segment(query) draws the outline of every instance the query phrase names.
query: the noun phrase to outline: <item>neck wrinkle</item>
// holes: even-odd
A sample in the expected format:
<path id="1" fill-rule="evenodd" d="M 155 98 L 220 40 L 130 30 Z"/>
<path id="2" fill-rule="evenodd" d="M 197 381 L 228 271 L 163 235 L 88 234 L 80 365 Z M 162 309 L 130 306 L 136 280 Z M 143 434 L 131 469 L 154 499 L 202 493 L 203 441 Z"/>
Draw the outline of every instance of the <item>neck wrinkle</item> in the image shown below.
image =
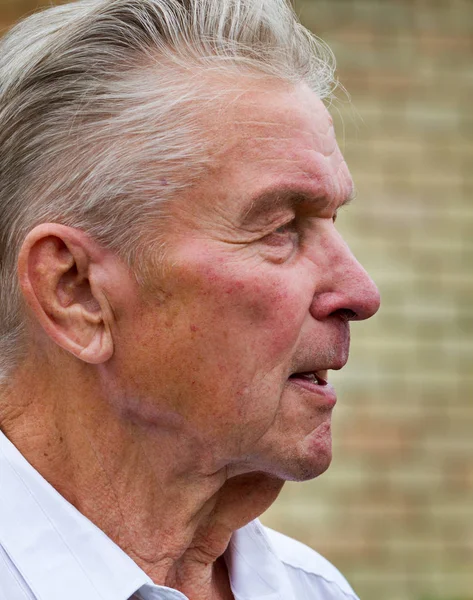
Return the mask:
<path id="1" fill-rule="evenodd" d="M 230 541 L 232 533 L 263 513 L 276 498 L 283 484 L 281 480 L 258 472 L 229 476 L 227 466 L 212 473 L 205 459 L 201 463 L 193 445 L 187 448 L 180 434 L 153 435 L 117 418 L 93 377 L 76 378 L 80 385 L 70 385 L 72 373 L 53 374 L 47 364 L 39 368 L 37 362 L 34 369 L 28 364 L 0 400 L 0 425 L 5 434 L 37 471 L 71 503 L 128 554 L 156 584 L 174 587 L 187 594 L 191 600 L 227 599 L 228 595 L 228 574 L 222 570 L 222 557 Z M 39 373 L 44 376 L 32 377 L 30 373 Z"/>

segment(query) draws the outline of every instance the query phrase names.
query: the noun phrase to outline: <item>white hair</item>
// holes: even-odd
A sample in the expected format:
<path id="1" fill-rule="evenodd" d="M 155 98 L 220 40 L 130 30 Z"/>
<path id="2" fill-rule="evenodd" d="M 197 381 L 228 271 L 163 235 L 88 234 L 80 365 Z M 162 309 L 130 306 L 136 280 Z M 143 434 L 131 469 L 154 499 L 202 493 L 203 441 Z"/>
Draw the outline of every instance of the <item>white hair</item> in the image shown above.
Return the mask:
<path id="1" fill-rule="evenodd" d="M 205 137 L 196 115 L 225 92 L 209 85 L 203 76 L 206 71 L 260 75 L 296 84 L 304 81 L 322 100 L 331 96 L 335 87 L 335 62 L 329 48 L 300 24 L 287 0 L 81 0 L 35 13 L 14 27 L 0 42 L 0 379 L 11 373 L 25 351 L 24 311 L 16 273 L 17 254 L 27 233 L 40 222 L 55 222 L 79 228 L 117 252 L 133 267 L 141 253 L 140 236 L 152 219 L 158 217 L 164 203 L 197 180 L 209 159 Z"/>

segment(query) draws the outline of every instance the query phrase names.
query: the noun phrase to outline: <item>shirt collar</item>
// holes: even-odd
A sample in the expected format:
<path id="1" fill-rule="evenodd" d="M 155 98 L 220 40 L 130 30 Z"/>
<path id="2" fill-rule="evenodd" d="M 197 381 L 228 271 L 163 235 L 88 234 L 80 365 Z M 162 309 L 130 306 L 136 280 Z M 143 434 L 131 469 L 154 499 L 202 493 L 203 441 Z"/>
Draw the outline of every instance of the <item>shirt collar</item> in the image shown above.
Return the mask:
<path id="1" fill-rule="evenodd" d="M 286 571 L 281 561 L 276 555 L 264 528 L 258 520 L 254 520 L 244 527 L 233 533 L 225 558 L 229 574 L 232 590 L 237 600 L 296 600 Z"/>
<path id="2" fill-rule="evenodd" d="M 127 600 L 140 589 L 138 597 L 147 600 L 158 598 L 177 600 L 186 599 L 181 593 L 162 586 L 156 586 L 146 574 L 108 537 L 55 490 L 27 461 L 0 430 L 0 544 L 37 598 L 43 600 L 84 600 Z M 262 525 L 256 520 L 234 533 L 225 557 L 235 599 L 294 600 L 286 574 L 274 552 Z"/>
<path id="3" fill-rule="evenodd" d="M 63 600 L 65 596 L 70 600 L 126 600 L 142 585 L 151 582 L 150 578 L 114 543 L 99 529 L 68 502 L 33 468 L 6 437 L 0 431 L 0 543 L 37 598 L 51 600 Z"/>

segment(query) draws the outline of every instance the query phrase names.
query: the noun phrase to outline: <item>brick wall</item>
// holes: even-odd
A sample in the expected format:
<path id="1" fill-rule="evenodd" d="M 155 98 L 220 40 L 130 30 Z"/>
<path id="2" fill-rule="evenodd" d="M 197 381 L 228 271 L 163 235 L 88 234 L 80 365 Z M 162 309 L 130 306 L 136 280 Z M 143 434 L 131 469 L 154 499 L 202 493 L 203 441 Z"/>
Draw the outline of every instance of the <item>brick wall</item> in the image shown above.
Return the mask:
<path id="1" fill-rule="evenodd" d="M 264 517 L 265 522 L 312 545 L 338 565 L 364 600 L 473 600 L 473 201 L 473 0 L 307 0 L 296 3 L 304 22 L 330 43 L 338 58 L 340 79 L 352 95 L 352 104 L 341 100 L 333 105 L 339 138 L 358 187 L 358 200 L 339 216 L 339 226 L 354 250 L 379 285 L 384 303 L 380 312 L 371 322 L 354 324 L 351 360 L 343 372 L 334 376 L 341 397 L 334 416 L 334 464 L 322 478 L 306 484 L 288 484 L 277 502 Z M 0 23 L 5 24 L 34 7 L 30 0 L 0 0 Z"/>
<path id="2" fill-rule="evenodd" d="M 363 600 L 456 600 L 473 598 L 473 110 L 473 2 L 424 0 L 307 0 L 296 4 L 304 22 L 331 45 L 338 59 L 340 79 L 351 94 L 353 103 L 337 102 L 334 106 L 339 139 L 358 188 L 358 198 L 336 221 L 351 246 L 380 287 L 383 308 L 371 322 L 354 324 L 351 360 L 336 378 L 340 400 L 334 416 L 334 461 L 328 473 L 308 484 L 288 484 L 277 504 L 267 514 L 264 521 L 302 539 L 326 555 L 341 568 Z"/>

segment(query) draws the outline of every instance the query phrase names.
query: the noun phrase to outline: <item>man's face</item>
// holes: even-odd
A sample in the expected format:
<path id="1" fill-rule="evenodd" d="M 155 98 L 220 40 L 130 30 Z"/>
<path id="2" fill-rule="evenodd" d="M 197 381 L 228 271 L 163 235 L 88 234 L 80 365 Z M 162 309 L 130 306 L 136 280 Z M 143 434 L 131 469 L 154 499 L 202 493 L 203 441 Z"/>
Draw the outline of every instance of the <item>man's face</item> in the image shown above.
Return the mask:
<path id="1" fill-rule="evenodd" d="M 334 222 L 337 210 L 352 195 L 352 180 L 335 140 L 331 119 L 321 101 L 307 87 L 294 88 L 263 88 L 242 94 L 221 114 L 214 115 L 210 130 L 217 131 L 213 167 L 197 187 L 172 204 L 166 224 L 169 232 L 163 272 L 156 272 L 155 289 L 134 313 L 129 329 L 123 328 L 114 359 L 122 375 L 123 401 L 133 406 L 134 418 L 145 421 L 158 433 L 175 431 L 185 454 L 186 440 L 191 440 L 196 461 L 202 459 L 209 471 L 229 464 L 235 472 L 261 470 L 285 479 L 314 478 L 328 467 L 331 457 L 331 413 L 336 400 L 333 388 L 325 383 L 328 369 L 341 369 L 349 355 L 349 318 L 367 319 L 377 311 L 380 302 L 377 289 L 341 239 Z"/>

